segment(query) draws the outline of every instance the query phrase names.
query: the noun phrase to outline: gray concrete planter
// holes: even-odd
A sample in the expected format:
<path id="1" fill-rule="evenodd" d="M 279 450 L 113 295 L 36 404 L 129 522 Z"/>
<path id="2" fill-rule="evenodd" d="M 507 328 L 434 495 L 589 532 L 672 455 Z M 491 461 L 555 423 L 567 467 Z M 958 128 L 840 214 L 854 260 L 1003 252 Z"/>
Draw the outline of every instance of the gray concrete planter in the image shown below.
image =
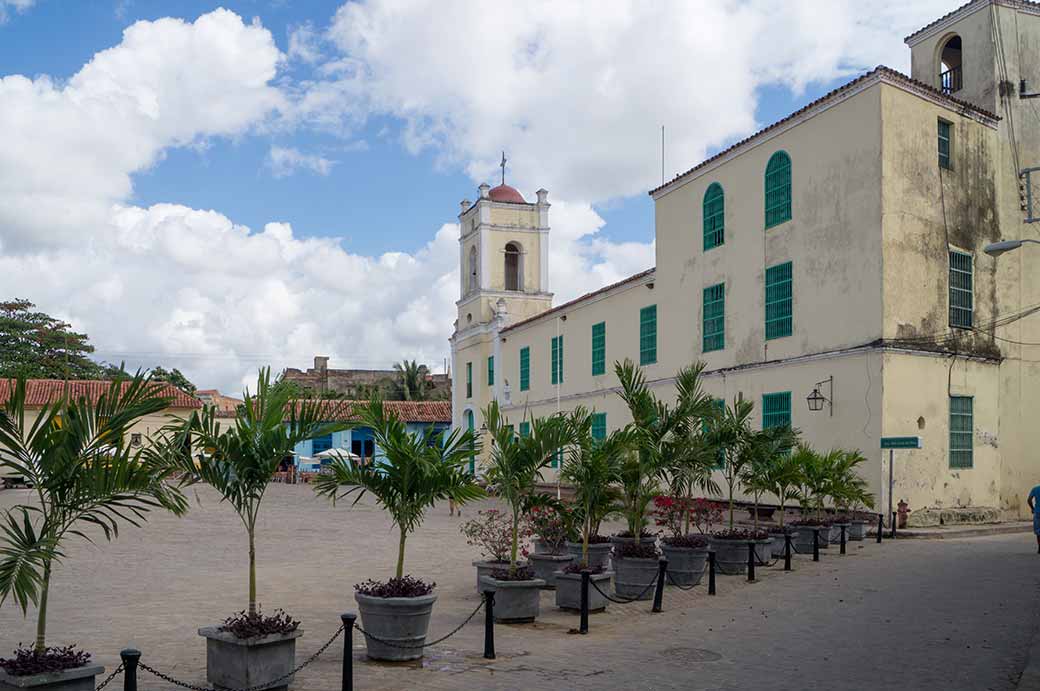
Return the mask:
<path id="1" fill-rule="evenodd" d="M 477 571 L 476 582 L 476 589 L 478 593 L 482 592 L 482 579 L 486 576 L 491 576 L 492 572 L 496 570 L 503 570 L 509 568 L 509 562 L 475 561 L 471 564 L 476 567 Z"/>
<path id="2" fill-rule="evenodd" d="M 533 540 L 535 554 L 546 554 L 550 553 L 550 549 L 545 541 L 539 538 Z"/>
<path id="3" fill-rule="evenodd" d="M 831 525 L 829 536 L 829 542 L 832 544 L 840 544 L 841 536 L 841 526 L 845 525 L 846 533 L 846 540 L 849 540 L 849 530 L 851 526 L 851 523 L 836 523 Z"/>
<path id="4" fill-rule="evenodd" d="M 557 583 L 556 594 L 556 606 L 561 609 L 573 611 L 580 611 L 581 599 L 581 575 L 565 573 L 561 571 L 555 574 Z M 599 612 L 605 610 L 609 602 L 590 582 L 589 593 L 589 612 Z M 595 582 L 604 593 L 609 592 L 610 581 L 614 573 L 607 571 L 602 573 L 590 575 L 590 581 Z"/>
<path id="5" fill-rule="evenodd" d="M 822 549 L 827 541 L 829 534 L 829 526 L 814 526 L 804 525 L 798 527 L 797 532 L 793 534 L 792 543 L 797 552 L 804 555 L 811 555 L 813 550 L 813 537 L 814 533 L 819 533 L 819 545 Z"/>
<path id="6" fill-rule="evenodd" d="M 863 541 L 866 535 L 867 523 L 863 521 L 852 521 L 847 536 L 850 541 Z"/>
<path id="7" fill-rule="evenodd" d="M 730 575 L 745 574 L 747 569 L 749 540 L 741 540 L 721 539 L 712 537 L 710 542 L 711 548 L 716 554 L 716 570 L 720 573 Z"/>
<path id="8" fill-rule="evenodd" d="M 437 598 L 435 594 L 416 597 L 382 598 L 356 593 L 355 598 L 358 603 L 362 627 L 373 636 L 393 644 L 389 645 L 365 635 L 368 657 L 373 660 L 392 661 L 414 660 L 422 657 L 424 648 L 416 647 L 426 643 L 433 605 Z M 393 646 L 413 646 L 405 648 Z"/>
<path id="9" fill-rule="evenodd" d="M 616 546 L 634 544 L 636 543 L 636 539 L 632 537 L 614 536 L 610 536 L 610 544 Z M 641 537 L 639 541 L 642 543 L 656 544 L 657 537 L 652 535 Z"/>
<path id="10" fill-rule="evenodd" d="M 700 582 L 703 576 L 708 555 L 708 548 L 701 549 L 669 546 L 665 541 L 661 546 L 664 556 L 668 563 L 665 585 L 677 585 L 685 587 L 696 585 Z"/>
<path id="11" fill-rule="evenodd" d="M 275 634 L 244 639 L 237 638 L 232 633 L 220 630 L 218 626 L 199 628 L 198 634 L 207 639 L 207 680 L 211 685 L 232 688 L 244 688 L 257 686 L 264 689 L 285 690 L 292 681 L 292 676 L 276 681 L 290 672 L 295 666 L 295 640 L 304 634 L 301 628 L 290 634 Z"/>
<path id="12" fill-rule="evenodd" d="M 613 562 L 615 575 L 614 581 L 615 593 L 623 598 L 636 598 L 640 600 L 648 600 L 653 598 L 655 589 L 654 585 L 647 586 L 656 582 L 658 575 L 660 559 L 656 558 L 621 558 L 615 557 Z"/>
<path id="13" fill-rule="evenodd" d="M 773 558 L 784 558 L 785 550 L 785 533 L 771 533 L 770 535 L 773 540 L 772 549 Z M 791 536 L 792 544 L 792 548 L 794 547 L 796 538 L 798 531 L 792 530 L 787 532 Z M 795 553 L 793 548 L 792 550 L 792 555 L 796 554 Z"/>
<path id="14" fill-rule="evenodd" d="M 548 554 L 533 554 L 528 557 L 529 561 L 529 565 L 537 578 L 544 580 L 546 584 L 543 588 L 550 589 L 555 589 L 555 572 L 563 569 L 573 561 L 574 557 L 569 554 L 562 554 L 558 555 Z"/>
<path id="15" fill-rule="evenodd" d="M 774 539 L 772 537 L 761 540 L 755 540 L 756 566 L 762 566 L 766 567 L 770 566 L 772 561 Z"/>
<path id="16" fill-rule="evenodd" d="M 611 559 L 611 543 L 589 544 L 588 559 L 590 568 L 595 568 L 600 567 L 604 570 L 609 570 Z M 575 543 L 567 542 L 566 547 L 568 553 L 574 556 L 574 563 L 580 563 L 582 552 L 582 542 Z"/>
<path id="17" fill-rule="evenodd" d="M 95 677 L 102 674 L 105 670 L 104 666 L 88 664 L 84 666 L 70 669 L 59 672 L 19 676 L 11 675 L 0 669 L 0 690 L 5 691 L 16 689 L 31 689 L 35 691 L 95 691 Z"/>
<path id="18" fill-rule="evenodd" d="M 517 581 L 499 580 L 489 576 L 483 578 L 484 590 L 493 590 L 495 594 L 494 611 L 495 621 L 499 623 L 530 623 L 536 619 L 540 611 L 540 592 L 542 587 L 546 585 L 546 581 L 542 579 L 536 579 Z"/>

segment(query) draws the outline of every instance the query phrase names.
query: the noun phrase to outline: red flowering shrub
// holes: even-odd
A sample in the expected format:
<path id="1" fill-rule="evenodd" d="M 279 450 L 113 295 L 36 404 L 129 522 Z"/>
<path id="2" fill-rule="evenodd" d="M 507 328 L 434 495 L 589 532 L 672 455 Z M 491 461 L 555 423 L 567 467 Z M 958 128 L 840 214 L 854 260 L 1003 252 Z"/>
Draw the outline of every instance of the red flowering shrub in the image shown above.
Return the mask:
<path id="1" fill-rule="evenodd" d="M 467 539 L 467 544 L 479 547 L 489 562 L 509 562 L 512 543 L 512 521 L 509 514 L 496 509 L 478 511 L 478 517 L 467 521 L 460 526 L 460 531 Z M 528 553 L 527 541 L 531 536 L 532 532 L 529 526 L 522 521 L 518 529 L 519 544 L 518 556 L 526 557 Z"/>
<path id="2" fill-rule="evenodd" d="M 674 536 L 678 537 L 684 533 L 687 516 L 691 525 L 701 534 L 708 533 L 713 525 L 721 522 L 723 517 L 722 504 L 703 498 L 688 499 L 660 495 L 654 498 L 654 507 L 651 512 L 657 526 L 665 528 Z"/>
<path id="3" fill-rule="evenodd" d="M 524 521 L 524 527 L 529 534 L 534 534 L 546 544 L 550 554 L 556 555 L 561 554 L 569 532 L 569 526 L 558 510 L 550 506 L 534 506 L 529 509 Z"/>

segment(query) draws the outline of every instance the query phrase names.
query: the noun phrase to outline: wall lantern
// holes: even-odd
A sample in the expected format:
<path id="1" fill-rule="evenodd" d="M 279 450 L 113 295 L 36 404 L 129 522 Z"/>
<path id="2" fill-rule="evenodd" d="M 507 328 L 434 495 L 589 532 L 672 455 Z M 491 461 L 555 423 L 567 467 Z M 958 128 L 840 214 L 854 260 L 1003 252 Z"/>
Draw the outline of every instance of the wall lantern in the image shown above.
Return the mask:
<path id="1" fill-rule="evenodd" d="M 816 383 L 811 393 L 807 396 L 806 400 L 810 411 L 815 412 L 822 410 L 825 404 L 828 406 L 831 418 L 833 415 L 833 375 L 827 379 Z M 824 396 L 820 390 L 823 385 L 828 385 L 828 396 Z"/>

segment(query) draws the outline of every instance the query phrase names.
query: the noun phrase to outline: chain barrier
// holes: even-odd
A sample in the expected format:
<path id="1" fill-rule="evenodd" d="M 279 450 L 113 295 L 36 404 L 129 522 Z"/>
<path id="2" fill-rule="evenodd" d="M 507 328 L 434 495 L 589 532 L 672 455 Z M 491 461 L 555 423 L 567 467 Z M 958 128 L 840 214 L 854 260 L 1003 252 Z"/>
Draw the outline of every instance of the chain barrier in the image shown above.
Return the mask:
<path id="1" fill-rule="evenodd" d="M 643 596 L 657 583 L 657 576 L 636 596 L 632 598 L 626 598 L 623 596 L 617 595 L 616 597 L 621 599 L 616 599 L 607 593 L 603 592 L 595 581 L 590 579 L 590 585 L 608 600 L 613 603 L 623 605 L 642 600 Z"/>
<path id="2" fill-rule="evenodd" d="M 374 635 L 366 631 L 359 625 L 355 623 L 354 627 L 365 636 L 384 645 L 394 648 L 403 649 L 414 649 L 430 647 L 438 644 L 446 640 L 454 635 L 469 623 L 474 617 L 484 606 L 486 601 L 483 595 L 481 595 L 481 601 L 469 616 L 460 624 L 447 634 L 433 641 L 420 644 L 414 644 L 404 645 L 394 642 L 385 640 Z"/>
<path id="3" fill-rule="evenodd" d="M 95 691 L 100 691 L 106 687 L 114 678 L 124 671 L 124 664 L 120 663 L 117 667 L 105 680 L 95 687 Z"/>
<path id="4" fill-rule="evenodd" d="M 261 691 L 288 679 L 309 665 L 328 649 L 331 645 L 345 630 L 342 624 L 328 641 L 302 663 L 289 672 L 275 679 L 241 689 L 221 686 L 212 687 L 195 685 L 178 680 L 153 668 L 142 662 L 138 662 L 138 667 L 167 682 L 190 691 Z"/>
<path id="5" fill-rule="evenodd" d="M 666 570 L 666 576 L 672 585 L 682 591 L 689 591 L 701 584 L 699 582 L 686 586 L 681 585 L 676 581 L 672 575 L 671 570 Z M 709 571 L 710 567 L 709 561 L 706 557 L 702 570 L 701 579 Z"/>
<path id="6" fill-rule="evenodd" d="M 773 558 L 772 562 L 768 562 L 758 557 L 758 553 L 755 549 L 754 554 L 755 552 L 756 566 L 773 567 L 780 559 L 779 557 Z"/>

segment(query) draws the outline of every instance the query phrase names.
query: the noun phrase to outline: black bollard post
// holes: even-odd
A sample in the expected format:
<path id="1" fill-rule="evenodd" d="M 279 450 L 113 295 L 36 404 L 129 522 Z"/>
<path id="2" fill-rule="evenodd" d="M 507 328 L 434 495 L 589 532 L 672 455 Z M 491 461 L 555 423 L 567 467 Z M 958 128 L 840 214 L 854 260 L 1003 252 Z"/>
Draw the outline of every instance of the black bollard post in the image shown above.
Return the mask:
<path id="1" fill-rule="evenodd" d="M 818 562 L 820 559 L 819 544 L 820 534 L 820 530 L 813 530 L 813 561 Z"/>
<path id="2" fill-rule="evenodd" d="M 120 655 L 124 669 L 124 691 L 137 691 L 137 667 L 142 653 L 138 650 L 129 648 L 121 651 Z"/>
<path id="3" fill-rule="evenodd" d="M 845 524 L 840 526 L 841 531 L 840 538 L 840 554 L 845 556 L 846 552 L 846 528 Z"/>
<path id="4" fill-rule="evenodd" d="M 341 614 L 341 619 L 344 629 L 344 653 L 342 671 L 342 691 L 353 691 L 353 634 L 356 618 L 356 614 L 352 613 Z"/>
<path id="5" fill-rule="evenodd" d="M 580 616 L 579 629 L 579 634 L 587 634 L 589 627 L 589 601 L 590 571 L 584 568 L 581 572 Z"/>
<path id="6" fill-rule="evenodd" d="M 786 533 L 785 534 L 785 543 L 784 566 L 784 571 L 791 571 L 792 552 L 791 535 Z"/>
<path id="7" fill-rule="evenodd" d="M 878 525 L 877 530 L 876 541 L 879 545 L 882 543 L 883 533 L 883 514 L 878 513 Z"/>
<path id="8" fill-rule="evenodd" d="M 709 569 L 709 575 L 708 594 L 713 596 L 716 595 L 716 553 L 713 551 L 709 551 L 708 557 Z"/>
<path id="9" fill-rule="evenodd" d="M 890 537 L 894 539 L 896 538 L 897 528 L 897 516 L 896 512 L 892 512 L 891 534 Z"/>
<path id="10" fill-rule="evenodd" d="M 663 596 L 665 581 L 665 576 L 668 563 L 667 559 L 661 559 L 659 562 L 659 568 L 653 603 L 652 609 L 652 613 L 662 613 Z"/>
<path id="11" fill-rule="evenodd" d="M 748 544 L 747 582 L 755 582 L 755 564 L 756 560 L 755 547 L 755 543 L 751 540 Z"/>
<path id="12" fill-rule="evenodd" d="M 495 623 L 494 616 L 494 606 L 495 602 L 494 591 L 489 590 L 484 592 L 485 602 L 485 626 L 484 659 L 495 659 L 494 627 Z"/>

